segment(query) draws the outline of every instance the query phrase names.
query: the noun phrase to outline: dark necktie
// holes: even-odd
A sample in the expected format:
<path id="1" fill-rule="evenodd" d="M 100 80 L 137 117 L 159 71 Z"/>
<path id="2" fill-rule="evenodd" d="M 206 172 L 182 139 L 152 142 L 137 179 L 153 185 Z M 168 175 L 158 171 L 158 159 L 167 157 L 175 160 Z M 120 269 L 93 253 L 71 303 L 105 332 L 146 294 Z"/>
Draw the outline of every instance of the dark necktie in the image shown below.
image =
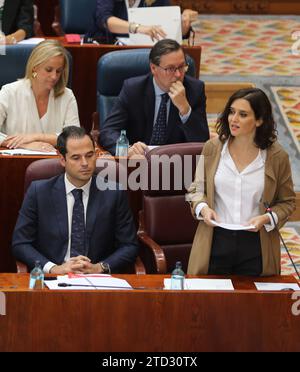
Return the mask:
<path id="1" fill-rule="evenodd" d="M 155 124 L 153 128 L 152 136 L 151 138 L 150 145 L 162 145 L 166 143 L 167 125 L 167 104 L 169 97 L 168 93 L 166 93 L 161 95 L 161 101 L 160 105 Z"/>
<path id="2" fill-rule="evenodd" d="M 71 191 L 75 200 L 73 208 L 72 220 L 71 233 L 71 251 L 70 253 L 71 257 L 82 255 L 86 255 L 85 248 L 85 228 L 84 211 L 84 207 L 82 199 L 82 195 L 83 189 L 75 189 Z"/>

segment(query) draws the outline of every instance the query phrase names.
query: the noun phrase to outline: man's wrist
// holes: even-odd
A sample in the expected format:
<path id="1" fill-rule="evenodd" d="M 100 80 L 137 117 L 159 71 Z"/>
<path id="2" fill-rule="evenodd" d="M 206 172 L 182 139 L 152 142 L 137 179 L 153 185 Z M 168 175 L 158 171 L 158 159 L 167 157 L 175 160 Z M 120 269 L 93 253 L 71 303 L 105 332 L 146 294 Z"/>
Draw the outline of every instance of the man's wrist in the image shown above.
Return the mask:
<path id="1" fill-rule="evenodd" d="M 181 116 L 184 116 L 188 114 L 191 108 L 189 104 L 187 104 L 187 105 L 183 107 L 183 108 L 179 110 Z"/>
<path id="2" fill-rule="evenodd" d="M 105 274 L 109 274 L 111 273 L 110 266 L 108 263 L 101 261 L 103 262 L 99 262 L 101 272 L 100 270 L 100 272 Z"/>

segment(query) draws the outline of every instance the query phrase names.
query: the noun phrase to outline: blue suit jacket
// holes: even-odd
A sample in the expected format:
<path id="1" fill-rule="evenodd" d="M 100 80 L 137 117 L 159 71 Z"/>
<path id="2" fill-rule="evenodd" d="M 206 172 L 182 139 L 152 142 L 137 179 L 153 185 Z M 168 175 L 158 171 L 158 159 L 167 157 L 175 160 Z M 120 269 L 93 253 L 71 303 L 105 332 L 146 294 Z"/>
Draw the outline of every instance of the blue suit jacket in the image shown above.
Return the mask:
<path id="1" fill-rule="evenodd" d="M 49 261 L 59 264 L 63 264 L 68 245 L 68 218 L 64 174 L 50 179 L 32 182 L 25 196 L 16 225 L 13 236 L 13 252 L 16 258 L 25 263 L 31 268 L 38 259 L 41 263 L 42 267 Z M 96 179 L 94 176 L 91 184 L 86 217 L 87 255 L 93 263 L 104 261 L 110 265 L 112 272 L 116 272 L 123 267 L 135 261 L 138 249 L 135 227 L 127 200 L 126 191 L 115 190 L 98 191 L 96 184 Z"/>
<path id="2" fill-rule="evenodd" d="M 151 139 L 153 128 L 155 104 L 155 95 L 152 74 L 126 79 L 110 115 L 106 119 L 100 132 L 99 142 L 104 148 L 114 154 L 116 142 L 120 135 L 121 129 L 126 129 L 126 133 L 130 144 L 140 141 L 149 144 Z M 183 83 L 186 89 L 186 93 L 187 99 L 192 109 L 190 116 L 186 123 L 182 124 L 178 110 L 171 101 L 167 129 L 167 144 L 190 142 L 206 142 L 209 138 L 209 133 L 206 115 L 206 100 L 204 87 L 204 83 L 197 79 L 185 75 Z"/>
<path id="3" fill-rule="evenodd" d="M 112 34 L 108 31 L 107 26 L 107 19 L 112 16 L 125 20 L 128 20 L 128 16 L 127 11 L 125 0 L 97 0 L 96 10 L 91 28 L 86 35 L 86 37 L 98 37 L 103 38 L 103 42 L 112 43 L 114 37 L 119 36 L 125 36 L 127 35 L 116 34 Z M 150 6 L 169 6 L 170 4 L 169 0 L 157 0 Z M 144 7 L 148 6 L 144 3 L 144 0 L 141 0 L 139 7 Z"/>

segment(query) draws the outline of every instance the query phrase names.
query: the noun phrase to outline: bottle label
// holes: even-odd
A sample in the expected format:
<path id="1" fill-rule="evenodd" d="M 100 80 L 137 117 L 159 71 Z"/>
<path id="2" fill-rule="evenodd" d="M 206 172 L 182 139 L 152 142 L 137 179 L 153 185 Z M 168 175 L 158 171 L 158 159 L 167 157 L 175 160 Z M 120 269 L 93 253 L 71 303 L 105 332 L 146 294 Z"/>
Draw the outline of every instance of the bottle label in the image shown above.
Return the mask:
<path id="1" fill-rule="evenodd" d="M 124 157 L 128 156 L 128 146 L 123 146 L 117 145 L 116 152 L 116 156 L 126 156 Z"/>
<path id="2" fill-rule="evenodd" d="M 178 290 L 183 290 L 184 288 L 184 278 L 181 276 L 173 275 L 171 278 L 171 289 Z"/>
<path id="3" fill-rule="evenodd" d="M 35 288 L 35 284 L 36 280 L 35 278 L 30 278 L 29 287 L 30 289 L 34 289 Z"/>
<path id="4" fill-rule="evenodd" d="M 29 285 L 29 289 L 43 289 L 44 287 L 44 279 L 42 277 L 34 278 L 36 277 L 31 277 L 30 280 Z"/>

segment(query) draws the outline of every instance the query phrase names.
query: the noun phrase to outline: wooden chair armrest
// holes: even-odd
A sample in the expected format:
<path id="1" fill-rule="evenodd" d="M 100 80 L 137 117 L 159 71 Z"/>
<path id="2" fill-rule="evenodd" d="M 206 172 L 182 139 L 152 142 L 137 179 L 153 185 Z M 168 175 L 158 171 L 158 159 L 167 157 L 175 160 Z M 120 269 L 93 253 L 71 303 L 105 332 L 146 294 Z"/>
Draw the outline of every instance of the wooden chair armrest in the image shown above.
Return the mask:
<path id="1" fill-rule="evenodd" d="M 28 273 L 28 269 L 27 265 L 20 261 L 16 261 L 17 273 Z"/>
<path id="2" fill-rule="evenodd" d="M 135 274 L 140 275 L 144 275 L 146 274 L 146 270 L 144 265 L 140 257 L 138 256 L 136 259 L 134 266 L 135 272 Z"/>
<path id="3" fill-rule="evenodd" d="M 139 231 L 137 235 L 140 242 L 142 243 L 143 247 L 147 248 L 151 253 L 153 256 L 155 263 L 156 273 L 161 274 L 165 274 L 167 271 L 167 267 L 166 258 L 164 253 L 160 246 L 154 241 L 144 232 Z"/>

